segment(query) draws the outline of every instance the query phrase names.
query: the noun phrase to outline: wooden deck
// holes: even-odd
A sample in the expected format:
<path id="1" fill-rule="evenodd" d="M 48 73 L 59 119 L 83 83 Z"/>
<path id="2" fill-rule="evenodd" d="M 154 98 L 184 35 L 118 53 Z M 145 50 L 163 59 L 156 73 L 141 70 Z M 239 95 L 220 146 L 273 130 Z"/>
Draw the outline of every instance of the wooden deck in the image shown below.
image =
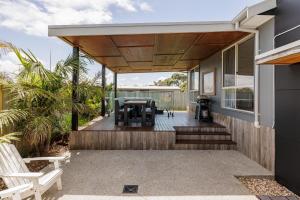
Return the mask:
<path id="1" fill-rule="evenodd" d="M 114 120 L 114 116 L 107 117 L 101 120 L 95 122 L 94 124 L 87 127 L 81 130 L 88 131 L 101 131 L 99 130 L 106 131 L 167 131 L 167 132 L 171 131 L 175 131 L 176 128 L 185 127 L 195 128 L 196 127 L 216 127 L 214 128 L 222 127 L 221 125 L 214 123 L 208 123 L 200 122 L 197 120 L 195 120 L 193 115 L 187 112 L 176 112 L 175 111 L 173 119 L 172 117 L 168 117 L 166 113 L 162 115 L 156 115 L 155 124 L 155 126 L 151 127 L 152 126 L 141 127 L 141 124 L 133 124 L 130 126 L 123 126 L 120 122 L 120 125 L 115 125 Z"/>
<path id="2" fill-rule="evenodd" d="M 163 115 L 157 115 L 155 126 L 141 127 L 141 124 L 132 124 L 131 126 L 115 125 L 114 122 L 114 116 L 104 118 L 100 120 L 96 121 L 92 124 L 78 131 L 72 132 L 70 136 L 70 145 L 71 149 L 88 149 L 111 150 L 168 150 L 177 149 L 181 150 L 192 149 L 202 149 L 225 150 L 235 149 L 236 143 L 232 141 L 231 134 L 227 133 L 226 127 L 215 123 L 204 123 L 194 119 L 193 115 L 187 112 L 176 112 L 174 117 L 168 117 L 166 113 Z"/>

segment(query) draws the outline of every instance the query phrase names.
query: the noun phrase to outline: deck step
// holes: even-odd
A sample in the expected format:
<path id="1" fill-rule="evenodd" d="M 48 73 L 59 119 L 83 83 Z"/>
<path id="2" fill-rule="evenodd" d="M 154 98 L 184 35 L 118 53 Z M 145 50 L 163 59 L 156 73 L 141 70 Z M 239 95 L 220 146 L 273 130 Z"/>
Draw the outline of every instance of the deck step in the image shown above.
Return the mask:
<path id="1" fill-rule="evenodd" d="M 218 133 L 227 132 L 227 131 L 226 127 L 224 127 L 220 125 L 221 126 L 215 127 L 174 127 L 176 131 L 176 133 Z"/>
<path id="2" fill-rule="evenodd" d="M 176 143 L 174 148 L 178 150 L 236 150 L 236 143 L 230 140 L 176 140 Z"/>
<path id="3" fill-rule="evenodd" d="M 176 135 L 232 135 L 227 132 L 190 132 L 178 131 L 177 130 Z"/>
<path id="4" fill-rule="evenodd" d="M 175 144 L 174 149 L 177 150 L 236 150 L 236 145 L 232 144 Z"/>
<path id="5" fill-rule="evenodd" d="M 214 144 L 212 145 L 218 144 L 222 144 L 235 145 L 237 144 L 233 141 L 229 140 L 180 140 L 182 139 L 178 140 L 177 138 L 176 143 L 177 144 Z"/>
<path id="6" fill-rule="evenodd" d="M 176 133 L 176 139 L 181 140 L 231 140 L 231 134 L 225 132 L 215 133 L 201 132 L 201 133 L 179 132 L 181 133 Z"/>

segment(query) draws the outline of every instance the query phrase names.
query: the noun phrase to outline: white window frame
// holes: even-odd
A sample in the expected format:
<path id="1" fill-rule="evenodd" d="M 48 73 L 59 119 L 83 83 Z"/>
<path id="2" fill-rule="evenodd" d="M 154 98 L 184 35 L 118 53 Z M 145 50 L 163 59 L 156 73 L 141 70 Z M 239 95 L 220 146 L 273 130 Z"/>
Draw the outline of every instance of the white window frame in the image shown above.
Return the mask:
<path id="1" fill-rule="evenodd" d="M 224 96 L 224 90 L 229 89 L 236 89 L 248 87 L 255 89 L 254 84 L 250 86 L 245 85 L 241 86 L 237 86 L 237 74 L 236 74 L 238 67 L 238 52 L 239 45 L 245 42 L 250 39 L 254 38 L 255 36 L 255 34 L 251 34 L 246 37 L 240 40 L 233 44 L 222 50 L 222 78 L 221 76 L 222 82 L 221 103 L 221 107 L 224 109 L 247 113 L 254 114 L 254 110 L 252 111 L 242 110 L 242 109 L 226 107 L 225 105 Z M 230 86 L 224 87 L 224 52 L 228 50 L 233 47 L 235 48 L 235 86 Z M 235 100 L 236 98 L 236 91 L 235 93 Z M 255 65 L 253 65 L 253 68 L 255 68 Z M 255 58 L 256 57 L 252 58 L 255 59 Z M 255 102 L 255 97 L 254 100 Z M 255 77 L 255 74 L 254 75 Z"/>
<path id="2" fill-rule="evenodd" d="M 200 65 L 197 65 L 189 70 L 190 72 L 190 73 L 197 68 L 199 69 L 198 74 L 199 72 L 198 85 L 198 90 L 192 89 L 191 88 L 191 82 L 189 77 L 189 80 L 188 81 L 190 82 L 189 87 L 190 85 L 189 92 L 189 99 L 191 95 L 191 93 L 195 93 L 198 92 L 197 96 L 201 95 L 200 94 Z M 193 100 L 190 100 L 190 103 L 197 103 Z"/>

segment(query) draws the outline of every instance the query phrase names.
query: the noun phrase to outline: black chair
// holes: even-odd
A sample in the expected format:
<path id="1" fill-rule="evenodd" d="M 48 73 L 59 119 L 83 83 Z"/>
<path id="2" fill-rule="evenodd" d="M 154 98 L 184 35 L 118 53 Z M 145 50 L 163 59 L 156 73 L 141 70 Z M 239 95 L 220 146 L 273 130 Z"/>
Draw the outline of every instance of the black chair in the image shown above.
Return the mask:
<path id="1" fill-rule="evenodd" d="M 115 125 L 118 125 L 119 122 L 124 122 L 124 105 L 125 99 L 123 98 L 116 98 L 115 101 Z"/>
<path id="2" fill-rule="evenodd" d="M 155 115 L 156 111 L 155 102 L 154 100 L 150 100 L 148 105 L 148 103 L 147 102 L 146 111 L 146 124 L 147 122 L 151 124 L 151 126 L 154 126 L 155 124 Z"/>

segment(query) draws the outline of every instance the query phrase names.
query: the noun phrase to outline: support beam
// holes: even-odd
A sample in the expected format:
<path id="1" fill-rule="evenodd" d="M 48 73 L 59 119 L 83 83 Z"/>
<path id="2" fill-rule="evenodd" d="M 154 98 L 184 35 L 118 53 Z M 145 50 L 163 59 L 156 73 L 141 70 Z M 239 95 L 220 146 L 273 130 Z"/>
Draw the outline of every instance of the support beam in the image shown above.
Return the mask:
<path id="1" fill-rule="evenodd" d="M 75 104 L 78 103 L 79 97 L 78 93 L 79 75 L 79 47 L 73 47 L 73 58 L 76 59 L 76 63 L 74 67 L 73 65 L 72 78 L 72 127 L 72 131 L 77 131 L 78 129 L 78 112 L 75 108 Z"/>
<path id="2" fill-rule="evenodd" d="M 106 66 L 104 65 L 102 65 L 102 93 L 103 95 L 101 101 L 101 116 L 105 116 L 106 111 L 105 102 L 105 98 L 106 94 L 105 96 L 106 80 Z"/>
<path id="3" fill-rule="evenodd" d="M 114 75 L 114 97 L 117 98 L 117 72 L 115 72 Z"/>

